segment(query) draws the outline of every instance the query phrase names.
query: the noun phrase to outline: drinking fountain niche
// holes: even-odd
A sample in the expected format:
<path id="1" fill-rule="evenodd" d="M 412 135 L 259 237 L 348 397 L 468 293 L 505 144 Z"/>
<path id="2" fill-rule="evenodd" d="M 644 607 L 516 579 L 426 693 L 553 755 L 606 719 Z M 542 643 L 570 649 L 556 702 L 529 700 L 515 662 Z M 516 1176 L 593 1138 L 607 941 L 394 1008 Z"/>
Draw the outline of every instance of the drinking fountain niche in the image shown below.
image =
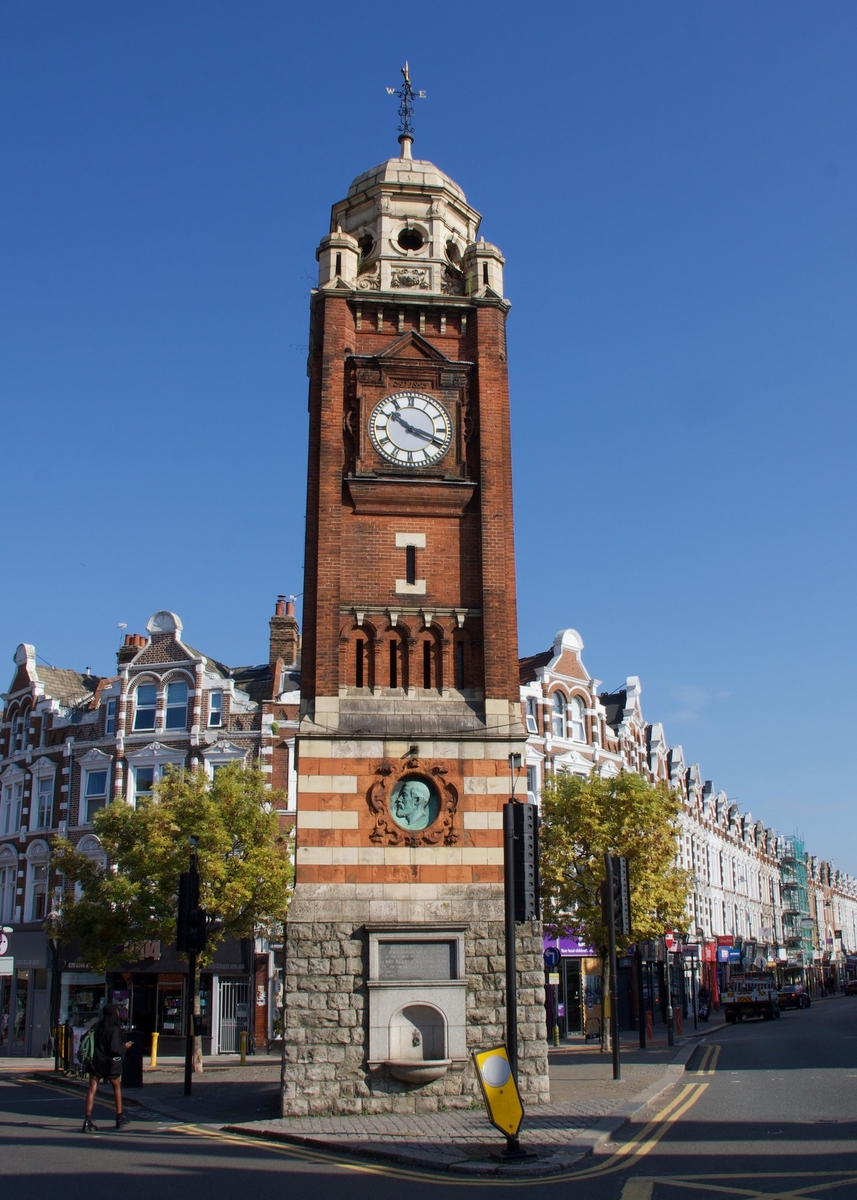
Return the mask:
<path id="1" fill-rule="evenodd" d="M 467 1062 L 465 1023 L 464 925 L 366 925 L 369 936 L 369 1069 L 387 1068 L 394 1079 L 419 1086 L 438 1079 L 451 1068 L 462 1068 Z"/>
<path id="2" fill-rule="evenodd" d="M 387 1064 L 393 1077 L 405 1082 L 418 1083 L 429 1082 L 445 1074 L 452 1061 L 446 1054 L 446 1022 L 442 1012 L 429 1004 L 411 1004 L 397 1011 L 391 1019 L 389 1029 L 389 1057 Z"/>

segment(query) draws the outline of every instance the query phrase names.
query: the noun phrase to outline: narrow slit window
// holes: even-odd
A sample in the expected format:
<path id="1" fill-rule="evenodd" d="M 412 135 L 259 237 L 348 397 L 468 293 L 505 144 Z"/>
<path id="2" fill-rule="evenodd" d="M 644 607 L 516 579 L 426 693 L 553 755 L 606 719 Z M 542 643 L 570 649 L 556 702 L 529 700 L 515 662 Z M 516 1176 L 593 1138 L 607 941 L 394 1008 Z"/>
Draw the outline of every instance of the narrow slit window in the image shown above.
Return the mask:
<path id="1" fill-rule="evenodd" d="M 489 278 L 488 267 L 487 263 L 483 263 L 483 285 L 487 287 L 489 284 Z"/>
<path id="2" fill-rule="evenodd" d="M 365 641 L 361 638 L 357 638 L 355 645 L 355 683 L 358 688 L 364 687 L 365 653 Z"/>
<path id="3" fill-rule="evenodd" d="M 341 275 L 342 269 L 342 257 L 341 253 L 337 253 L 335 261 L 335 273 L 337 276 Z"/>
<path id="4" fill-rule="evenodd" d="M 423 684 L 424 688 L 428 689 L 432 687 L 432 647 L 429 641 L 423 642 Z"/>
<path id="5" fill-rule="evenodd" d="M 416 547 L 409 544 L 406 548 L 406 582 L 410 585 L 416 584 Z"/>
<path id="6" fill-rule="evenodd" d="M 455 644 L 455 687 L 460 690 L 464 688 L 465 684 L 465 649 L 463 641 L 458 640 Z"/>
<path id="7" fill-rule="evenodd" d="M 398 670 L 397 647 L 395 640 L 391 640 L 389 644 L 390 656 L 390 664 L 389 668 L 390 682 L 390 687 L 394 688 L 398 687 Z"/>

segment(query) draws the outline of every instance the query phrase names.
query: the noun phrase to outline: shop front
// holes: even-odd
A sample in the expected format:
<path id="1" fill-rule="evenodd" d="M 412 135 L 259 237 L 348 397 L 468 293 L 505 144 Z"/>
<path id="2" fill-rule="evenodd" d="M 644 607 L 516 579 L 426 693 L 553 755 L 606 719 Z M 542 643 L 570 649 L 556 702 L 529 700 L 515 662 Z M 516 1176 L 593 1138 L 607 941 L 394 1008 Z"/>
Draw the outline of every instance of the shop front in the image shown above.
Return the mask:
<path id="1" fill-rule="evenodd" d="M 50 1055 L 52 1047 L 50 1029 L 50 1001 L 47 940 L 43 931 L 13 931 L 1 935 L 5 944 L 5 951 L 0 957 L 0 1054 L 27 1057 L 38 1057 Z"/>
<path id="2" fill-rule="evenodd" d="M 558 1026 L 560 1039 L 600 1036 L 601 1008 L 601 971 L 600 960 L 590 948 L 573 936 L 546 936 L 543 941 L 546 954 L 546 1012 L 548 1035 L 552 1035 L 554 1028 Z"/>

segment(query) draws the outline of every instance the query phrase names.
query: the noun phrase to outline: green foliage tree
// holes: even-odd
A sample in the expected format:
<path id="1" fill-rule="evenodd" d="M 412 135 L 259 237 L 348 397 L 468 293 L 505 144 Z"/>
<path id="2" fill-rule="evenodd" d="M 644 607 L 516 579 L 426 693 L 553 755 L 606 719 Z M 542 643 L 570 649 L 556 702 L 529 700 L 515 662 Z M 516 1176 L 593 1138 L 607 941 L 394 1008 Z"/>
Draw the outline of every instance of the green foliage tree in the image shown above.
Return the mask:
<path id="1" fill-rule="evenodd" d="M 285 797 L 266 788 L 263 772 L 234 764 L 221 768 L 212 782 L 201 773 L 170 770 L 155 787 L 152 800 L 134 807 L 118 800 L 96 813 L 92 824 L 107 857 L 107 869 L 77 851 L 68 840 L 57 840 L 55 853 L 67 885 L 62 902 L 59 935 L 62 940 L 77 939 L 84 959 L 98 972 L 134 960 L 144 941 L 175 942 L 179 874 L 189 868 L 189 836 L 198 838 L 200 901 L 212 922 L 206 951 L 200 956 L 198 968 L 210 963 L 215 946 L 226 937 L 251 937 L 284 921 L 294 876 L 291 838 L 281 833 L 274 809 Z M 199 969 L 194 989 L 194 1012 L 198 1012 Z"/>
<path id="2" fill-rule="evenodd" d="M 542 801 L 541 858 L 543 919 L 547 928 L 572 933 L 607 957 L 608 932 L 601 913 L 601 886 L 605 875 L 604 856 L 607 851 L 628 858 L 632 919 L 631 938 L 616 940 L 620 954 L 634 942 L 657 938 L 669 928 L 681 928 L 685 922 L 690 882 L 688 873 L 677 865 L 677 839 L 680 798 L 663 785 L 652 786 L 636 773 L 624 772 L 612 779 L 593 774 L 584 778 L 563 772 L 546 781 Z M 602 994 L 607 994 L 607 972 L 605 968 Z M 606 1043 L 606 1022 L 602 1022 L 602 1035 Z"/>

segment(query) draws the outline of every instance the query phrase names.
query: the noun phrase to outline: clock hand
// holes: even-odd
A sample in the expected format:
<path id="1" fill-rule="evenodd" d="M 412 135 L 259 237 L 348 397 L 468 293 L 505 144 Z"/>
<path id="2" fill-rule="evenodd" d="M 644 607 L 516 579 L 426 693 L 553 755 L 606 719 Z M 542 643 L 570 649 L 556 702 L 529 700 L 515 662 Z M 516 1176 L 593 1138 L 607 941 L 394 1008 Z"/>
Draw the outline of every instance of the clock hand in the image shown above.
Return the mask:
<path id="1" fill-rule="evenodd" d="M 433 444 L 440 446 L 444 445 L 444 440 L 438 438 L 429 431 L 418 428 L 411 425 L 402 418 L 397 411 L 392 414 L 392 418 L 398 421 L 407 431 L 413 435 L 425 438 Z"/>

